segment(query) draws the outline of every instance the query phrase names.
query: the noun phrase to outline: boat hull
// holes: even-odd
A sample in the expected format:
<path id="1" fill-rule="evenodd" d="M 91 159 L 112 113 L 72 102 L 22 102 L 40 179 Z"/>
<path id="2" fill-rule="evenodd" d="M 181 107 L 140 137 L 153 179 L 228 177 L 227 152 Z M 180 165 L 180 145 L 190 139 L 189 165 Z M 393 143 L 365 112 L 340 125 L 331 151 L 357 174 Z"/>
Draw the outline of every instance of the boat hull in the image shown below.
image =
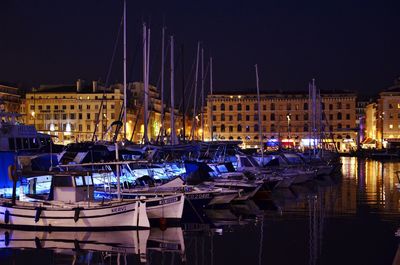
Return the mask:
<path id="1" fill-rule="evenodd" d="M 169 193 L 160 194 L 140 193 L 131 193 L 125 192 L 121 193 L 121 197 L 125 200 L 131 200 L 141 198 L 148 198 L 146 201 L 146 207 L 147 215 L 150 220 L 155 219 L 166 219 L 181 220 L 183 213 L 183 209 L 185 201 L 185 195 L 182 193 L 175 194 Z M 118 195 L 114 193 L 110 194 L 99 192 L 97 193 L 106 197 L 115 197 Z"/>
<path id="2" fill-rule="evenodd" d="M 182 193 L 177 195 L 169 196 L 164 197 L 159 200 L 152 201 L 148 201 L 146 204 L 148 217 L 150 220 L 157 219 L 164 219 L 175 220 L 179 221 L 182 217 L 185 200 L 185 197 Z"/>
<path id="3" fill-rule="evenodd" d="M 0 204 L 0 226 L 10 228 L 42 230 L 68 230 L 72 231 L 107 230 L 149 229 L 150 225 L 147 216 L 145 203 L 137 201 L 135 202 L 127 202 L 113 203 L 109 205 L 92 207 L 84 207 L 82 206 L 70 208 L 65 208 L 61 206 L 49 205 L 33 203 L 18 203 L 13 206 L 7 203 Z"/>

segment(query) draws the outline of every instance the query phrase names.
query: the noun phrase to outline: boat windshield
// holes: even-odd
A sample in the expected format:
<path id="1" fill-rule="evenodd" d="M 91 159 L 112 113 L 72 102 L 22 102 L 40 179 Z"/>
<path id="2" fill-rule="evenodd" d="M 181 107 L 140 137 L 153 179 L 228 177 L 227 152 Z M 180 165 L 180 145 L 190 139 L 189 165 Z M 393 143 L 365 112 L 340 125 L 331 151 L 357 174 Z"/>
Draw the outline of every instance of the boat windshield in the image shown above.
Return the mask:
<path id="1" fill-rule="evenodd" d="M 295 154 L 284 154 L 284 156 L 288 161 L 291 164 L 302 164 L 302 161 L 300 157 Z"/>
<path id="2" fill-rule="evenodd" d="M 247 157 L 240 157 L 240 159 L 242 167 L 253 167 L 252 163 L 250 161 Z"/>
<path id="3" fill-rule="evenodd" d="M 229 172 L 225 165 L 218 165 L 217 168 L 220 173 L 225 173 Z"/>
<path id="4" fill-rule="evenodd" d="M 83 181 L 83 177 L 81 176 L 75 176 L 74 180 L 75 178 L 75 183 L 78 188 L 78 186 L 82 186 L 84 185 Z"/>
<path id="5" fill-rule="evenodd" d="M 250 156 L 248 157 L 250 161 L 253 165 L 254 167 L 258 167 L 259 166 L 258 162 L 252 157 Z"/>

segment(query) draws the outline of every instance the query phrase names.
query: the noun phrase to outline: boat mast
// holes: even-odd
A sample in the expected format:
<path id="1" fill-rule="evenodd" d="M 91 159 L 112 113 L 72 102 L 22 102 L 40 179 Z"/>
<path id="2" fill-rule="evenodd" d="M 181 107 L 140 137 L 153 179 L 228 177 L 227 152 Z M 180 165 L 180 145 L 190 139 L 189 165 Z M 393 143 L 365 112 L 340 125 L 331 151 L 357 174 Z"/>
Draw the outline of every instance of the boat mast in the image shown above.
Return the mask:
<path id="1" fill-rule="evenodd" d="M 213 69 L 212 65 L 213 59 L 214 58 L 210 57 L 210 93 L 211 97 L 210 98 L 210 115 L 209 119 L 210 123 L 210 131 L 211 141 L 213 141 Z"/>
<path id="2" fill-rule="evenodd" d="M 127 118 L 127 68 L 126 66 L 127 62 L 127 58 L 126 53 L 127 55 L 126 48 L 127 44 L 126 31 L 126 0 L 124 0 L 124 13 L 123 17 L 124 21 L 124 27 L 123 39 L 124 37 L 123 43 L 124 47 L 123 48 L 123 62 L 124 82 L 124 103 L 123 101 L 124 107 L 124 140 L 127 140 L 126 136 Z"/>
<path id="3" fill-rule="evenodd" d="M 198 42 L 197 47 L 196 66 L 195 78 L 194 97 L 193 116 L 192 124 L 191 133 L 192 140 L 194 140 L 195 129 L 196 125 L 197 103 L 197 94 L 198 76 L 199 60 L 200 46 L 200 42 Z"/>
<path id="4" fill-rule="evenodd" d="M 316 155 L 317 141 L 317 127 L 316 129 L 317 123 L 317 113 L 316 104 L 317 106 L 316 97 L 316 93 L 315 80 L 313 77 L 312 82 L 312 120 L 313 126 L 312 130 L 313 130 L 312 136 L 314 140 L 313 143 L 313 153 L 314 157 Z"/>
<path id="5" fill-rule="evenodd" d="M 147 127 L 148 113 L 148 104 L 147 83 L 147 28 L 145 23 L 143 23 L 143 79 L 144 99 L 144 132 L 143 139 L 144 143 L 148 143 Z"/>
<path id="6" fill-rule="evenodd" d="M 202 131 L 201 138 L 202 142 L 204 142 L 204 50 L 202 46 L 201 53 L 201 133 Z"/>
<path id="7" fill-rule="evenodd" d="M 258 129 L 260 142 L 261 150 L 262 162 L 263 160 L 264 154 L 263 141 L 262 136 L 261 119 L 261 111 L 260 100 L 259 83 L 258 69 L 258 65 L 256 64 L 255 64 L 256 82 L 257 92 L 258 110 Z"/>
<path id="8" fill-rule="evenodd" d="M 170 35 L 170 63 L 171 67 L 170 72 L 170 80 L 171 92 L 171 96 L 170 121 L 170 125 L 171 131 L 170 135 L 171 139 L 171 145 L 175 145 L 176 144 L 175 139 L 176 138 L 175 134 L 175 130 L 174 111 L 175 106 L 174 99 L 174 37 Z"/>
<path id="9" fill-rule="evenodd" d="M 150 40 L 151 42 L 150 35 L 151 37 L 150 27 L 148 27 L 147 32 L 147 42 L 146 65 L 146 87 L 145 93 L 147 100 L 147 109 L 146 107 L 147 114 L 146 125 L 147 137 L 147 141 L 149 141 L 148 132 L 149 114 L 149 94 L 150 96 L 149 87 L 149 79 L 150 71 L 149 73 L 150 59 Z"/>
<path id="10" fill-rule="evenodd" d="M 312 136 L 311 134 L 312 126 L 310 122 L 312 114 L 311 111 L 312 110 L 311 103 L 311 85 L 309 82 L 309 87 L 308 104 L 308 125 L 309 143 L 308 142 L 309 150 L 309 157 L 311 160 L 311 146 Z"/>
<path id="11" fill-rule="evenodd" d="M 120 165 L 118 164 L 116 166 L 116 170 L 117 186 L 117 197 L 119 201 L 121 198 L 120 180 Z M 118 143 L 115 143 L 115 152 L 116 158 L 117 164 L 119 160 L 119 154 Z"/>
<path id="12" fill-rule="evenodd" d="M 185 76 L 184 57 L 184 46 L 182 43 L 181 48 L 181 53 L 182 71 L 182 111 L 182 125 L 183 123 L 182 130 L 182 136 L 183 142 L 185 142 L 186 130 L 186 123 L 185 118 L 186 118 L 185 99 Z"/>
<path id="13" fill-rule="evenodd" d="M 161 62 L 161 103 L 161 142 L 164 142 L 164 131 L 165 127 L 164 114 L 164 56 L 165 46 L 164 48 L 165 38 L 165 26 L 163 26 L 162 31 L 162 42 L 161 47 L 162 45 L 161 57 L 162 61 Z"/>

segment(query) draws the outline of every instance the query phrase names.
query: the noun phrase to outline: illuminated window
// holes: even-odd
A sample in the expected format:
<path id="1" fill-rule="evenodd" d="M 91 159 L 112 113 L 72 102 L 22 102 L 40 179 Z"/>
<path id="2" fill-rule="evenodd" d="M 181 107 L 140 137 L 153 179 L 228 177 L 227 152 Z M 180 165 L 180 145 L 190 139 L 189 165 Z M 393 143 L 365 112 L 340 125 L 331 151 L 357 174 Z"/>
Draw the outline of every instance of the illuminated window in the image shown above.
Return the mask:
<path id="1" fill-rule="evenodd" d="M 391 129 L 393 129 L 393 124 L 390 124 L 389 127 Z"/>
<path id="2" fill-rule="evenodd" d="M 398 103 L 397 106 L 397 108 L 400 108 L 400 103 Z"/>

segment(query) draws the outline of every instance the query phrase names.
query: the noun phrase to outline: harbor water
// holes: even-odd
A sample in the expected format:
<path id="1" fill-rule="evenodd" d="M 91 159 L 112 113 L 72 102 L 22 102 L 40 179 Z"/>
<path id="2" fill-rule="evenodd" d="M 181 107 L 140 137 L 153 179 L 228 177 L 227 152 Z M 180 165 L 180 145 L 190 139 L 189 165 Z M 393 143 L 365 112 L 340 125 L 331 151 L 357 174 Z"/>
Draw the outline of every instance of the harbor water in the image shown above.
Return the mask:
<path id="1" fill-rule="evenodd" d="M 225 264 L 400 264 L 399 238 L 395 234 L 400 227 L 399 192 L 394 184 L 399 183 L 395 172 L 400 170 L 400 163 L 382 162 L 343 157 L 342 176 L 328 177 L 301 185 L 294 185 L 289 189 L 279 189 L 272 192 L 265 192 L 253 200 L 223 208 L 198 209 L 189 217 L 184 219 L 181 227 L 169 227 L 153 228 L 149 231 L 95 232 L 41 232 L 0 229 L 0 265 L 33 264 L 189 264 L 202 265 Z"/>

